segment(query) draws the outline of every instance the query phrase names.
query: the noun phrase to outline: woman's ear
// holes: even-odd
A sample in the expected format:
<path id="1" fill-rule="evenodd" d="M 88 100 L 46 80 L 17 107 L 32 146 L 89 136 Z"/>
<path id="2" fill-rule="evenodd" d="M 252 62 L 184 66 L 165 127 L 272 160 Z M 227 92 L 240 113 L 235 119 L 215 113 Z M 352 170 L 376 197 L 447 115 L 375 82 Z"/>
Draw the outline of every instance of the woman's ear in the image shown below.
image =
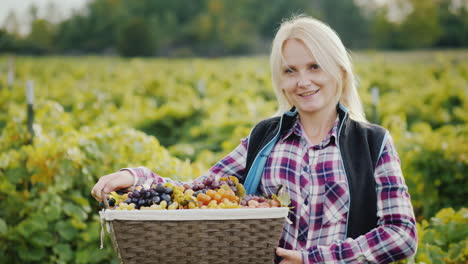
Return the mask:
<path id="1" fill-rule="evenodd" d="M 344 68 L 345 67 L 340 66 L 341 74 L 341 79 L 342 87 L 345 87 L 347 84 L 347 77 L 348 73 L 347 72 Z"/>
<path id="2" fill-rule="evenodd" d="M 345 80 L 347 76 L 347 72 L 344 67 L 340 66 L 342 80 Z"/>

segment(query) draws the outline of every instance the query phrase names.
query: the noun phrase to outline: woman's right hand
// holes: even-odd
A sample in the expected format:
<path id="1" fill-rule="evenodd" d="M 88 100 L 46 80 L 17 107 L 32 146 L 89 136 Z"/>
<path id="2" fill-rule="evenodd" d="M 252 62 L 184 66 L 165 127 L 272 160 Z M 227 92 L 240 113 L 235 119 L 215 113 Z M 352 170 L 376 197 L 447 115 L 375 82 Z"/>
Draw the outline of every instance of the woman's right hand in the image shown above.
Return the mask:
<path id="1" fill-rule="evenodd" d="M 106 194 L 116 190 L 129 187 L 134 184 L 134 177 L 130 172 L 126 170 L 122 170 L 114 173 L 103 176 L 98 181 L 93 188 L 91 192 L 92 196 L 98 201 L 102 201 L 103 199 L 102 193 L 104 192 Z"/>

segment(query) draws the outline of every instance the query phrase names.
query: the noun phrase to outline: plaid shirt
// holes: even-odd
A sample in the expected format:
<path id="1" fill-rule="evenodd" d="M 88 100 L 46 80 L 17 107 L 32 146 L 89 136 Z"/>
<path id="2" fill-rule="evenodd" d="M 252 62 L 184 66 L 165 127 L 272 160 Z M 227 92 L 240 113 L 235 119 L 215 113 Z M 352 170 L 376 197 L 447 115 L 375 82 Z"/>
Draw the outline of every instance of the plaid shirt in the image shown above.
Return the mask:
<path id="1" fill-rule="evenodd" d="M 275 193 L 278 185 L 282 184 L 290 195 L 293 208 L 288 217 L 292 223 L 285 225 L 279 244 L 280 247 L 302 251 L 303 263 L 388 263 L 411 256 L 415 252 L 417 240 L 414 216 L 409 194 L 403 178 L 399 160 L 388 131 L 386 141 L 375 171 L 377 202 L 378 227 L 355 239 L 347 238 L 346 233 L 350 199 L 348 184 L 340 154 L 336 142 L 339 118 L 323 141 L 317 145 L 312 144 L 304 134 L 301 124 L 297 119 L 293 127 L 278 140 L 267 160 L 259 187 L 268 195 Z M 207 174 L 194 181 L 199 181 L 210 174 L 219 177 L 231 175 L 242 177 L 245 169 L 248 139 L 243 139 L 238 147 L 211 168 Z M 170 181 L 170 179 L 162 178 L 145 167 L 128 169 L 135 176 L 139 185 L 150 178 L 157 182 Z"/>

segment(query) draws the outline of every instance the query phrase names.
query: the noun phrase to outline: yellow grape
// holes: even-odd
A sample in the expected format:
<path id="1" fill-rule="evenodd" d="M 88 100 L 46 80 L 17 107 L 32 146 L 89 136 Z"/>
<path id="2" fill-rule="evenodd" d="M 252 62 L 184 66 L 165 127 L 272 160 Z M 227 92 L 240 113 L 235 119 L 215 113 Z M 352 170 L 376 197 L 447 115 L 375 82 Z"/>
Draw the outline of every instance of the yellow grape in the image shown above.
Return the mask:
<path id="1" fill-rule="evenodd" d="M 161 201 L 159 205 L 162 209 L 166 209 L 167 205 L 167 202 L 163 200 L 164 201 Z"/>
<path id="2" fill-rule="evenodd" d="M 169 210 L 174 210 L 178 208 L 179 206 L 178 202 L 174 202 L 166 208 Z"/>
<path id="3" fill-rule="evenodd" d="M 210 208 L 217 208 L 217 204 L 218 205 L 216 200 L 211 200 L 207 206 Z"/>
<path id="4" fill-rule="evenodd" d="M 194 209 L 198 208 L 198 204 L 192 201 L 188 203 L 189 210 L 190 209 Z"/>

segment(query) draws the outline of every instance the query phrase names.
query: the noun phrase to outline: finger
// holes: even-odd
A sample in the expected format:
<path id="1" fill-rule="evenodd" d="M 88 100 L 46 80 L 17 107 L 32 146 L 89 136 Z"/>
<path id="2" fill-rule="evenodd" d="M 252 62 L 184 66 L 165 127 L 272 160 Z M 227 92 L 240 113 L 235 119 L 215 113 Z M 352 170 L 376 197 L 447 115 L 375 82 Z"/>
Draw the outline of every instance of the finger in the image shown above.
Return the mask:
<path id="1" fill-rule="evenodd" d="M 288 250 L 283 248 L 279 248 L 279 246 L 276 250 L 276 254 L 281 257 L 283 257 L 283 261 L 280 262 L 280 264 L 297 263 L 301 263 L 302 261 L 302 257 L 299 251 L 292 250 Z"/>
<path id="2" fill-rule="evenodd" d="M 288 250 L 278 247 L 276 250 L 276 254 L 279 256 L 285 257 L 289 255 L 288 252 L 290 250 Z"/>
<path id="3" fill-rule="evenodd" d="M 118 189 L 123 188 L 125 187 L 123 185 L 122 187 L 122 182 L 119 178 L 115 178 L 112 180 L 107 181 L 104 187 L 103 188 L 104 193 L 106 193 L 106 194 Z"/>
<path id="4" fill-rule="evenodd" d="M 129 173 L 125 172 L 118 172 L 113 174 L 113 177 L 108 180 L 105 185 L 103 189 L 105 194 L 110 192 L 118 189 L 130 187 L 133 183 L 133 177 L 134 176 Z"/>
<path id="5" fill-rule="evenodd" d="M 102 191 L 105 187 L 108 179 L 107 175 L 102 177 L 98 181 L 93 188 L 91 193 L 94 198 L 99 201 L 102 201 L 103 199 L 102 195 Z"/>

